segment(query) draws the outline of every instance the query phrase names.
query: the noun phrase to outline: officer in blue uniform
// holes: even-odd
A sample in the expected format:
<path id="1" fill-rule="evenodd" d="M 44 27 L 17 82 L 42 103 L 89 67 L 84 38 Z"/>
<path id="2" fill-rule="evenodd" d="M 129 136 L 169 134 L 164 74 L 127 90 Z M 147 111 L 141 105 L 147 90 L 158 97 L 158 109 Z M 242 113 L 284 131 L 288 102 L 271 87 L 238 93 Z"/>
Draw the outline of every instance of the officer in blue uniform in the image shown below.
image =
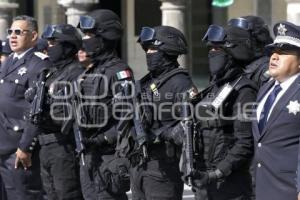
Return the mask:
<path id="1" fill-rule="evenodd" d="M 37 78 L 39 73 L 45 68 L 51 67 L 51 63 L 44 54 L 36 52 L 34 48 L 37 38 L 37 22 L 34 18 L 27 16 L 17 16 L 14 20 L 8 32 L 10 43 L 10 47 L 13 52 L 5 63 L 1 68 L 0 79 L 0 172 L 6 191 L 8 199 L 23 200 L 36 200 L 41 198 L 42 192 L 39 170 L 38 154 L 34 151 L 35 140 L 32 135 L 38 131 L 35 126 L 27 126 L 24 117 L 29 108 L 29 103 L 24 98 L 24 93 L 26 89 L 32 86 Z"/>
<path id="2" fill-rule="evenodd" d="M 266 46 L 271 54 L 269 66 L 269 72 L 273 79 L 262 87 L 258 93 L 257 100 L 258 104 L 255 117 L 252 124 L 255 148 L 256 182 L 256 200 L 263 200 L 270 199 L 274 200 L 293 199 L 300 199 L 300 172 L 299 174 L 300 166 L 299 148 L 300 128 L 300 75 L 300 27 L 288 22 L 280 22 L 275 25 L 273 30 L 276 37 L 273 44 Z"/>

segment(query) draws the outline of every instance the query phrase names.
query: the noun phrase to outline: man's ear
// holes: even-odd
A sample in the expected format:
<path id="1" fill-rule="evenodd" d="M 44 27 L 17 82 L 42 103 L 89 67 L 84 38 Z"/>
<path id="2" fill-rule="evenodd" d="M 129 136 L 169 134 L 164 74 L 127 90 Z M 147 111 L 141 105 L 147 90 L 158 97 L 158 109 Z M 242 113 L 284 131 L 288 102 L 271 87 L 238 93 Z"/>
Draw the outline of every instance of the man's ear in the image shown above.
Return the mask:
<path id="1" fill-rule="evenodd" d="M 32 42 L 36 42 L 38 38 L 38 33 L 36 31 L 32 31 Z"/>

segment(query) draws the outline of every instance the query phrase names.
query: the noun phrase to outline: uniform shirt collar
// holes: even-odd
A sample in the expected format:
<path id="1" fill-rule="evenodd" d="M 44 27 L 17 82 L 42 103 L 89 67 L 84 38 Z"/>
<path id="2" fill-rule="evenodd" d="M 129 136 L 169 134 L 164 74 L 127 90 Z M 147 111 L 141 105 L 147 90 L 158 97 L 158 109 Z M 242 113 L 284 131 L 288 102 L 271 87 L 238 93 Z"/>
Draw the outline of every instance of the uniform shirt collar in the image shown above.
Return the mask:
<path id="1" fill-rule="evenodd" d="M 286 91 L 289 87 L 295 80 L 299 75 L 300 73 L 298 73 L 294 75 L 288 78 L 288 79 L 283 82 L 281 82 L 281 83 L 276 80 L 275 83 L 275 85 L 280 84 L 281 87 L 283 91 Z"/>
<path id="2" fill-rule="evenodd" d="M 20 54 L 14 53 L 13 58 L 15 58 L 22 59 L 20 58 L 24 57 L 25 54 L 32 49 L 34 48 L 30 48 Z"/>

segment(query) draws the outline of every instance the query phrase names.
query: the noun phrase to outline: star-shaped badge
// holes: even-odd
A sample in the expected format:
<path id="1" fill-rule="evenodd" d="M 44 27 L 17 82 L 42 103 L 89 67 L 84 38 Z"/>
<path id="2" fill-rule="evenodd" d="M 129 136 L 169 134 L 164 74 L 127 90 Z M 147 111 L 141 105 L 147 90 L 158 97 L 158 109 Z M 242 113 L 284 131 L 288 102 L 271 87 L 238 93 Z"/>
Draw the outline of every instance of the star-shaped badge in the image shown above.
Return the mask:
<path id="1" fill-rule="evenodd" d="M 25 67 L 23 67 L 18 70 L 18 75 L 21 75 L 22 76 L 27 73 L 27 68 Z"/>
<path id="2" fill-rule="evenodd" d="M 293 113 L 295 116 L 299 111 L 300 113 L 300 105 L 298 101 L 299 100 L 294 100 L 296 101 L 290 101 L 288 106 L 287 107 L 289 111 L 289 113 Z"/>
<path id="3" fill-rule="evenodd" d="M 284 27 L 286 26 L 280 23 L 278 27 L 277 26 L 278 35 L 285 36 L 285 34 L 287 31 L 288 30 Z"/>

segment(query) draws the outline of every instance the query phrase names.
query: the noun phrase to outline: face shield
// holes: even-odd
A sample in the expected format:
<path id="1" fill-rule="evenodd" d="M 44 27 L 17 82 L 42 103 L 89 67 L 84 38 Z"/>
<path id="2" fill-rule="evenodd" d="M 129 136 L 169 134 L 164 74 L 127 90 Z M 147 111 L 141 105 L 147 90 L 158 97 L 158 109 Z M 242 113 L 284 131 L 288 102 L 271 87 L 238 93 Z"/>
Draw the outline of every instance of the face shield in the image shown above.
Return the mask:
<path id="1" fill-rule="evenodd" d="M 238 27 L 245 30 L 250 31 L 254 30 L 253 29 L 253 27 L 252 23 L 249 23 L 246 19 L 242 18 L 236 18 L 229 20 L 228 24 L 229 26 Z"/>
<path id="2" fill-rule="evenodd" d="M 45 39 L 52 39 L 56 36 L 54 36 L 57 30 L 57 26 L 55 25 L 46 25 L 42 34 L 42 38 Z"/>
<path id="3" fill-rule="evenodd" d="M 87 30 L 94 29 L 95 27 L 96 22 L 95 19 L 89 16 L 80 16 L 79 23 L 78 27 L 83 30 Z"/>
<path id="4" fill-rule="evenodd" d="M 162 42 L 156 39 L 155 35 L 155 30 L 153 28 L 147 27 L 143 27 L 141 32 L 139 36 L 138 42 L 140 43 L 142 47 L 145 51 L 150 48 L 152 48 L 157 49 L 160 44 L 161 46 Z"/>
<path id="5" fill-rule="evenodd" d="M 225 42 L 226 34 L 226 33 L 223 27 L 216 25 L 210 25 L 207 31 L 202 40 L 203 41 L 210 42 L 214 42 L 221 43 Z"/>

